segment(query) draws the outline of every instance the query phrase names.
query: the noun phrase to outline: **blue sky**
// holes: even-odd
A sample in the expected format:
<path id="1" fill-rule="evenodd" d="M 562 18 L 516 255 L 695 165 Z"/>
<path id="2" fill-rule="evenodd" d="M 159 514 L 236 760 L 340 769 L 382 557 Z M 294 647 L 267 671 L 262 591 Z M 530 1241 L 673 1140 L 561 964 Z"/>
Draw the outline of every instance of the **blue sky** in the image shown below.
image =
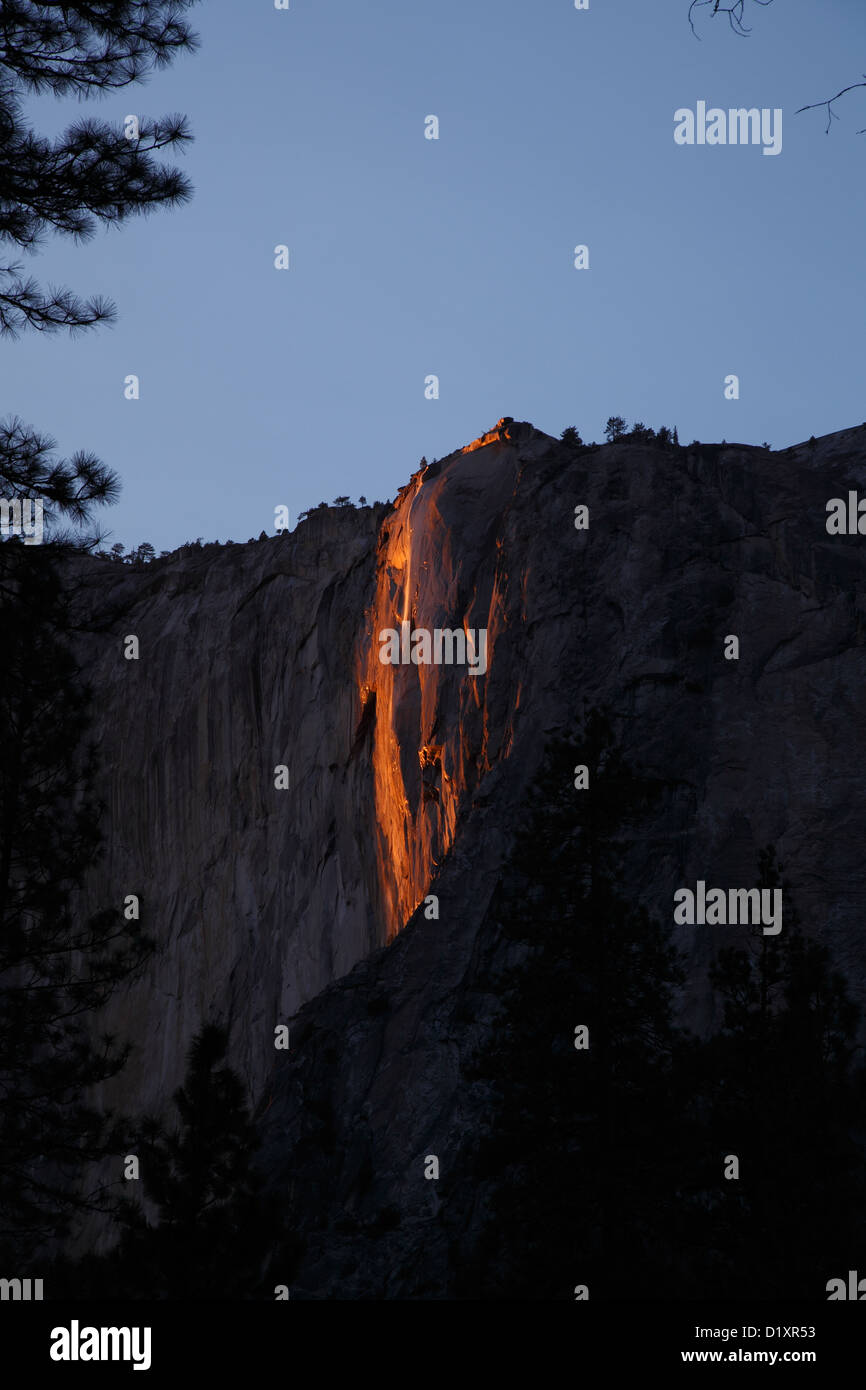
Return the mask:
<path id="1" fill-rule="evenodd" d="M 678 426 L 681 441 L 724 439 L 781 446 L 866 420 L 866 370 L 862 310 L 866 89 L 842 98 L 831 134 L 821 110 L 795 115 L 797 106 L 828 97 L 866 71 L 866 9 L 861 0 L 779 0 L 764 10 L 747 0 L 752 37 L 737 38 L 722 17 L 698 17 L 699 42 L 687 25 L 687 0 L 592 0 L 586 12 L 563 0 L 445 0 L 426 6 L 399 0 L 291 0 L 290 11 L 276 11 L 271 0 L 206 0 L 191 13 L 203 47 L 148 81 L 93 105 L 104 119 L 185 111 L 197 138 L 180 162 L 196 187 L 192 203 L 98 234 L 84 247 L 51 238 L 26 267 L 43 280 L 114 299 L 119 323 L 77 339 L 32 336 L 0 344 L 0 409 L 56 437 L 60 453 L 91 449 L 120 474 L 123 498 L 101 518 L 116 540 L 168 548 L 195 538 L 243 541 L 273 528 L 274 506 L 286 504 L 291 514 L 339 495 L 391 498 L 419 462 L 458 449 L 506 413 L 554 434 L 574 423 L 586 440 L 600 440 L 609 414 Z M 775 158 L 752 146 L 680 147 L 673 142 L 675 109 L 709 105 L 783 108 L 783 149 Z M 57 131 L 80 110 L 76 102 L 31 101 L 38 128 Z M 141 399 L 124 400 L 124 377 L 139 375 Z M 274 270 L 276 244 L 290 246 L 290 270 Z M 740 400 L 723 398 L 726 374 L 740 376 Z M 575 271 L 573 249 L 588 244 L 591 268 Z M 424 399 L 427 374 L 439 376 L 439 400 Z M 441 122 L 438 142 L 423 137 L 430 113 Z"/>

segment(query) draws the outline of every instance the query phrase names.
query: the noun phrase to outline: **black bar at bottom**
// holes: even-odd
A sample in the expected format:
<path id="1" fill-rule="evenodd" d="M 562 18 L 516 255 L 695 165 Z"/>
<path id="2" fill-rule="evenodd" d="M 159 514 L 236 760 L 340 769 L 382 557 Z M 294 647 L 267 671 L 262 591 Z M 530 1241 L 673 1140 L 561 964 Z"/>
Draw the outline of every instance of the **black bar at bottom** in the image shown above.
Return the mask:
<path id="1" fill-rule="evenodd" d="M 341 1347 L 359 1375 L 369 1357 L 389 1363 L 396 1329 L 389 1318 L 380 1335 L 388 1340 L 376 1345 L 377 1325 L 363 1324 L 363 1341 L 334 1342 L 331 1331 L 361 1332 L 360 1324 L 309 1313 L 309 1300 L 268 1303 L 14 1302 L 0 1304 L 0 1334 L 4 1369 L 17 1368 L 16 1384 L 29 1383 L 20 1376 L 46 1375 L 49 1383 L 63 1384 L 71 1376 L 133 1376 L 133 1383 L 168 1385 L 181 1376 L 215 1375 L 222 1382 L 233 1374 L 265 1376 L 281 1365 L 288 1376 L 300 1370 L 296 1357 L 303 1350 L 324 1370 Z M 585 1301 L 546 1315 L 540 1328 L 537 1312 L 530 1321 L 486 1322 L 491 1313 L 477 1314 L 475 1324 L 458 1323 L 455 1330 L 472 1343 L 473 1361 L 495 1365 L 500 1353 L 541 1352 L 537 1337 L 565 1334 L 571 1369 L 592 1367 L 603 1372 L 668 1370 L 673 1367 L 706 1364 L 799 1365 L 820 1373 L 824 1384 L 829 1373 L 859 1368 L 866 1334 L 866 1309 L 850 1303 L 695 1302 L 677 1303 Z M 429 1381 L 432 1362 L 440 1355 L 451 1376 L 461 1354 L 435 1319 L 407 1325 L 403 1311 L 398 1332 L 401 1380 L 411 1375 L 412 1344 L 419 1356 L 414 1368 Z M 552 1349 L 545 1339 L 544 1361 Z"/>

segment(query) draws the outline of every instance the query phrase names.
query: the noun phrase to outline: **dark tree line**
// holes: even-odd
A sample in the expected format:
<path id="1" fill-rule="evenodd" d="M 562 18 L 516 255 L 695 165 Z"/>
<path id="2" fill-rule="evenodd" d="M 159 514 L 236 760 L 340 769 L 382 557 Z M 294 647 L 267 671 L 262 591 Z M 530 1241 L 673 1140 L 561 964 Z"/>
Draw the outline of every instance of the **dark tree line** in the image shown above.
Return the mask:
<path id="1" fill-rule="evenodd" d="M 825 948 L 802 933 L 786 886 L 783 933 L 719 951 L 710 976 L 720 1019 L 714 1033 L 700 1040 L 678 1025 L 675 1004 L 685 976 L 666 927 L 647 916 L 628 867 L 628 849 L 658 794 L 657 784 L 625 765 L 606 717 L 594 712 L 572 740 L 553 745 L 529 801 L 496 910 L 501 931 L 524 955 L 495 985 L 503 1004 L 489 1037 L 466 1067 L 467 1080 L 488 1082 L 493 1099 L 470 1165 L 489 1214 L 475 1246 L 455 1242 L 454 1276 L 459 1298 L 570 1300 L 581 1284 L 596 1298 L 823 1298 L 827 1279 L 855 1265 L 866 1231 L 863 1149 L 854 1137 L 864 1098 L 864 1072 L 856 1042 L 858 1014 Z M 781 884 L 780 868 L 770 848 L 756 866 L 761 887 Z M 574 788 L 571 767 L 588 765 L 589 788 Z M 739 1157 L 740 1178 L 724 1178 L 728 1155 Z"/>
<path id="2" fill-rule="evenodd" d="M 663 1225 L 681 1137 L 669 1087 L 673 1044 L 672 993 L 682 977 L 667 933 L 625 896 L 618 880 L 630 828 L 651 808 L 659 790 L 653 782 L 635 777 L 626 766 L 601 715 L 591 715 L 577 755 L 572 742 L 554 742 L 525 808 L 525 824 L 502 884 L 500 926 L 506 938 L 527 952 L 496 986 L 504 1005 L 489 1042 L 468 1068 L 469 1078 L 491 1083 L 495 1101 L 475 1157 L 473 1179 L 493 1192 L 490 1216 L 477 1250 L 462 1259 L 457 1277 L 461 1297 L 547 1299 L 572 1298 L 575 1285 L 590 1285 L 594 1296 L 640 1296 L 653 1232 Z M 571 771 L 574 765 L 589 767 L 589 789 L 577 791 Z"/>
<path id="3" fill-rule="evenodd" d="M 14 535 L 0 540 L 0 1142 L 0 1255 L 4 1269 L 24 1275 L 33 1256 L 67 1233 L 76 1216 L 111 1203 L 111 1194 L 94 1175 L 105 1154 L 115 1154 L 121 1137 L 115 1117 L 98 1111 L 87 1101 L 90 1087 L 120 1072 L 128 1051 L 124 1042 L 94 1036 L 93 1011 L 143 962 L 150 946 L 138 923 L 121 913 L 121 885 L 116 904 L 84 921 L 78 909 L 78 891 L 102 850 L 101 809 L 94 794 L 96 759 L 89 740 L 91 692 L 74 656 L 74 594 L 61 564 L 75 549 L 92 548 L 100 538 L 83 534 L 101 506 L 114 501 L 120 488 L 115 474 L 88 451 L 58 458 L 54 441 L 14 416 L 0 424 L 0 494 L 10 506 L 41 499 L 45 532 L 40 545 Z M 80 241 L 133 215 L 176 205 L 190 196 L 189 182 L 177 171 L 163 166 L 158 156 L 190 139 L 183 117 L 143 120 L 134 140 L 118 125 L 83 117 L 54 139 L 34 130 L 23 105 L 31 94 L 86 97 L 127 87 L 196 43 L 183 17 L 194 0 L 96 0 L 75 4 L 4 0 L 0 17 L 0 333 L 13 338 L 26 331 L 84 330 L 111 319 L 114 307 L 97 297 L 83 298 L 68 289 L 43 288 L 27 271 L 23 260 L 53 234 Z"/>
<path id="4" fill-rule="evenodd" d="M 112 1144 L 112 1120 L 86 1103 L 87 1088 L 119 1072 L 127 1051 L 112 1038 L 92 1039 L 88 1018 L 143 960 L 148 946 L 136 923 L 125 921 L 119 905 L 82 921 L 77 910 L 77 891 L 101 851 L 100 807 L 94 795 L 95 755 L 88 742 L 90 693 L 70 648 L 71 600 L 58 566 L 57 545 L 29 547 L 12 538 L 0 546 L 0 811 L 0 1249 L 10 1268 L 27 1259 L 44 1238 L 65 1234 L 71 1216 L 101 1202 L 101 1194 L 87 1183 L 86 1170 Z"/>
<path id="5" fill-rule="evenodd" d="M 253 1169 L 258 1140 L 238 1075 L 226 1065 L 228 1031 L 214 1024 L 207 1024 L 192 1042 L 184 1084 L 173 1094 L 175 1116 L 151 1116 L 129 1129 L 125 1142 L 139 1166 L 138 1176 L 126 1182 L 127 1194 L 115 1211 L 118 1244 L 105 1256 L 57 1264 L 50 1279 L 54 1296 L 142 1299 L 274 1299 L 275 1281 L 287 1267 L 287 1251 L 295 1252 L 292 1234 L 285 1225 L 285 1209 L 273 1195 L 264 1195 L 262 1177 Z"/>

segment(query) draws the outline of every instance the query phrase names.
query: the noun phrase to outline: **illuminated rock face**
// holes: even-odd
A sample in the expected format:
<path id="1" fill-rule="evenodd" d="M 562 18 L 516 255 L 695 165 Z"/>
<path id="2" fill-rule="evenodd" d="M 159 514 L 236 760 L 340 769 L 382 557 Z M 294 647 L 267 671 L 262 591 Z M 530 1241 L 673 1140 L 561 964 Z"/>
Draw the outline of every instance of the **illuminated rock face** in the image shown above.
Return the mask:
<path id="1" fill-rule="evenodd" d="M 274 1063 L 273 1027 L 386 940 L 376 857 L 372 850 L 373 785 L 369 765 L 354 743 L 361 716 L 354 674 L 359 627 L 372 590 L 380 509 L 341 508 L 315 514 L 292 536 L 189 553 L 146 572 L 90 561 L 95 609 L 115 602 L 121 611 L 107 633 L 86 642 L 85 665 L 96 692 L 97 733 L 102 759 L 108 853 L 91 886 L 93 903 L 119 903 L 128 892 L 141 894 L 143 921 L 160 946 L 143 980 L 109 1005 L 109 1019 L 137 1048 L 117 1094 L 143 1097 L 146 1106 L 162 1105 L 182 1077 L 185 1051 L 205 1015 L 232 1019 L 233 1059 L 257 1095 Z M 140 636 L 140 661 L 123 661 L 121 638 L 129 632 Z M 288 767 L 289 790 L 276 790 L 274 769 Z"/>
<path id="2" fill-rule="evenodd" d="M 468 547 L 498 555 L 494 568 L 479 564 L 478 610 L 469 565 L 456 611 L 469 623 L 487 613 L 494 632 L 489 677 L 452 686 L 436 671 L 387 668 L 377 691 L 375 740 L 370 726 L 377 813 L 412 889 L 391 920 L 423 892 L 430 867 L 451 840 L 434 883 L 440 918 L 429 921 L 422 907 L 390 943 L 301 1010 L 292 1058 L 281 1059 L 263 1125 L 262 1165 L 274 1192 L 303 1192 L 294 1212 L 307 1246 L 292 1281 L 293 1298 L 449 1298 L 462 1253 L 475 1251 L 491 1197 L 466 1178 L 473 1143 L 496 1110 L 484 1085 L 465 1071 L 476 1043 L 496 1027 L 496 983 L 516 960 L 500 928 L 494 895 L 527 784 L 546 736 L 571 731 L 583 706 L 606 705 L 616 718 L 627 760 L 644 768 L 663 787 L 656 810 L 629 851 L 628 892 L 654 915 L 672 920 L 673 891 L 707 874 L 728 885 L 752 884 L 760 847 L 776 843 L 803 925 L 827 941 L 855 999 L 866 1002 L 861 906 L 866 885 L 862 845 L 862 768 L 866 754 L 861 692 L 866 682 L 866 554 L 855 537 L 827 537 L 826 500 L 866 482 L 866 426 L 774 455 L 737 445 L 670 451 L 626 441 L 606 449 L 571 451 L 551 441 L 491 442 L 458 461 L 488 469 L 491 525 L 485 542 L 478 525 L 479 488 L 447 459 L 432 480 L 410 484 L 380 538 L 376 620 L 402 610 L 408 573 L 409 604 L 430 601 L 415 579 L 433 535 L 460 534 L 460 545 L 440 558 L 440 593 Z M 714 948 L 706 932 L 682 926 L 674 934 L 689 968 L 680 1006 L 684 1023 L 703 1029 L 713 1004 L 706 973 Z M 390 729 L 412 753 L 377 772 Z M 426 1156 L 436 1155 L 448 1186 L 423 1179 Z M 723 658 L 727 634 L 740 636 L 739 662 Z M 589 507 L 589 530 L 572 525 L 579 504 Z M 443 789 L 437 762 L 457 784 Z"/>
<path id="3" fill-rule="evenodd" d="M 317 511 L 292 534 L 242 546 L 204 548 L 143 571 L 97 561 L 83 562 L 90 612 L 97 619 L 115 604 L 118 612 L 107 633 L 88 638 L 81 657 L 95 690 L 108 851 L 88 890 L 93 906 L 140 895 L 143 921 L 160 947 L 144 978 L 109 1005 L 107 1021 L 135 1042 L 136 1053 L 114 1095 L 135 1096 L 147 1107 L 161 1104 L 181 1079 L 187 1045 L 207 1014 L 232 1020 L 232 1057 L 258 1097 L 274 1068 L 273 1027 L 395 935 L 422 899 L 485 779 L 511 751 L 521 690 L 512 659 L 514 632 L 523 622 L 523 577 L 511 568 L 505 532 L 523 472 L 554 443 L 528 425 L 510 428 L 516 436 L 465 456 L 459 451 L 415 476 L 390 507 Z M 487 673 L 473 678 L 461 665 L 383 665 L 377 634 L 409 617 L 414 628 L 486 631 Z M 124 661 L 122 638 L 138 635 L 140 660 Z M 275 768 L 288 767 L 289 789 L 275 788 Z"/>
<path id="4" fill-rule="evenodd" d="M 522 425 L 519 445 L 494 430 L 491 448 L 463 450 L 415 474 L 382 524 L 377 551 L 374 596 L 359 649 L 358 683 L 364 698 L 375 690 L 376 714 L 371 753 L 380 877 L 389 940 L 401 928 L 427 892 L 435 872 L 454 843 L 458 825 L 491 770 L 510 756 L 518 714 L 520 679 L 512 654 L 526 617 L 520 571 L 512 569 L 512 513 L 524 476 L 551 449 L 548 437 Z M 465 666 L 423 661 L 392 665 L 381 660 L 380 634 L 408 621 L 414 631 L 463 630 L 485 634 L 486 672 L 473 677 Z"/>
<path id="5" fill-rule="evenodd" d="M 670 450 L 633 442 L 576 450 L 513 420 L 414 476 L 389 508 L 316 512 L 289 537 L 195 553 L 144 571 L 81 560 L 93 619 L 118 609 L 106 632 L 83 639 L 82 660 L 96 690 L 96 731 L 105 763 L 108 854 L 89 889 L 95 906 L 141 893 L 144 921 L 161 948 L 144 979 L 111 1005 L 109 1021 L 138 1048 L 116 1094 L 137 1108 L 161 1107 L 182 1077 L 185 1047 L 205 1016 L 230 1021 L 232 1060 L 267 1113 L 265 1161 L 276 1184 L 289 1180 L 293 1144 L 314 1113 L 330 1113 L 334 1148 L 316 1158 L 338 1210 L 417 1209 L 417 1156 L 448 1153 L 478 1118 L 458 1080 L 466 1040 L 496 1006 L 487 983 L 507 952 L 488 913 L 524 794 L 548 737 L 571 731 L 585 705 L 612 709 L 628 755 L 666 786 L 656 821 L 632 853 L 642 901 L 658 916 L 682 883 L 753 884 L 757 848 L 776 842 L 804 923 L 818 924 L 861 1004 L 866 998 L 860 909 L 866 887 L 861 800 L 864 735 L 866 556 L 861 537 L 827 535 L 826 499 L 866 488 L 866 426 L 776 454 L 737 445 Z M 413 628 L 486 630 L 488 671 L 474 677 L 455 664 L 383 664 L 377 635 L 408 620 Z M 677 941 L 691 962 L 682 1015 L 695 1028 L 707 1021 L 709 940 L 683 928 Z M 324 1247 L 340 1245 L 327 1222 L 307 1261 L 308 1288 L 345 1288 L 331 1296 L 385 1296 L 340 1284 Z M 273 1050 L 273 1028 L 305 1006 L 288 1057 Z M 139 635 L 141 660 L 122 660 L 122 637 Z M 726 635 L 739 635 L 740 661 L 723 659 Z M 276 765 L 289 766 L 289 791 L 273 788 Z M 418 908 L 432 891 L 440 899 L 438 920 Z M 588 506 L 589 529 L 575 529 L 575 507 Z M 382 1242 L 383 1282 L 392 1246 Z"/>

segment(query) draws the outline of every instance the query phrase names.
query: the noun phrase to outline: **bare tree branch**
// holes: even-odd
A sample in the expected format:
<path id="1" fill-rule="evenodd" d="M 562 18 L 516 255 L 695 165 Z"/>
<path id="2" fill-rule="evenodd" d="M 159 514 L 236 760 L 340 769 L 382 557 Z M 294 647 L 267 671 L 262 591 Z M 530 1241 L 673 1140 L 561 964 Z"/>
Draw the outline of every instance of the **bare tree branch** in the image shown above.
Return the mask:
<path id="1" fill-rule="evenodd" d="M 720 0 L 691 0 L 688 12 L 689 23 L 695 37 L 700 37 L 694 27 L 693 12 L 697 9 L 712 5 L 711 16 L 721 13 L 727 15 L 731 29 L 736 33 L 742 36 L 747 36 L 751 32 L 749 26 L 745 24 L 745 10 L 746 0 L 733 0 L 729 5 L 722 4 Z M 756 4 L 764 8 L 773 3 L 773 0 L 752 0 Z"/>
<path id="2" fill-rule="evenodd" d="M 741 36 L 748 36 L 751 31 L 745 22 L 745 6 L 748 0 L 734 0 L 729 4 L 724 4 L 719 0 L 691 0 L 688 10 L 688 18 L 691 29 L 696 38 L 700 38 L 694 26 L 694 14 L 696 10 L 712 6 L 711 15 L 727 14 L 732 30 Z M 827 123 L 824 133 L 829 133 L 833 119 L 840 119 L 832 109 L 833 103 L 847 93 L 858 88 L 866 88 L 866 73 L 864 80 L 847 86 L 825 101 L 809 104 L 797 109 L 796 114 L 821 107 L 827 109 Z M 752 0 L 756 4 L 766 8 L 773 0 Z M 861 134 L 866 133 L 866 127 L 855 133 Z"/>
<path id="3" fill-rule="evenodd" d="M 832 120 L 841 118 L 832 110 L 832 103 L 851 90 L 866 87 L 866 74 L 864 74 L 864 80 L 841 89 L 835 96 L 825 101 L 811 104 L 798 108 L 796 114 L 812 109 L 816 109 L 820 107 L 826 107 L 828 116 L 825 133 L 829 133 Z M 857 133 L 866 133 L 866 128 L 857 131 Z"/>

